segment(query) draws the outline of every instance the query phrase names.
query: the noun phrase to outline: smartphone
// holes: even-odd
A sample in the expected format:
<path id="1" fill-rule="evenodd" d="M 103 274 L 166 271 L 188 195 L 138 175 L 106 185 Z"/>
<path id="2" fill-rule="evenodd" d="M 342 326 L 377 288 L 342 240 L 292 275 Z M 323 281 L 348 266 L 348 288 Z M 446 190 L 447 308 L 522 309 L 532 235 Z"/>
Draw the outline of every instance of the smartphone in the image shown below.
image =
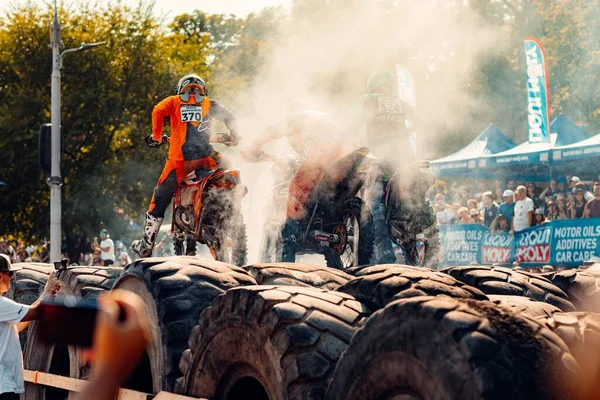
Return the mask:
<path id="1" fill-rule="evenodd" d="M 80 298 L 70 295 L 60 295 L 54 298 L 42 300 L 40 304 L 40 310 L 39 327 L 41 339 L 47 343 L 52 343 L 68 345 L 75 345 L 85 347 L 91 347 L 99 306 L 96 299 L 84 298 Z"/>

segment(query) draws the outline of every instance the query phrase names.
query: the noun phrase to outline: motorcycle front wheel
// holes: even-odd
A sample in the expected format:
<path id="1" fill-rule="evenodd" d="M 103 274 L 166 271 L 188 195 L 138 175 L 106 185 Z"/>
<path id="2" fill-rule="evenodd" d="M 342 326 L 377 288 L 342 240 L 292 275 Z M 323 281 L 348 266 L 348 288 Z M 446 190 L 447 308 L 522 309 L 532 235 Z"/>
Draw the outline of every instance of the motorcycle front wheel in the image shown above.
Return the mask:
<path id="1" fill-rule="evenodd" d="M 338 234 L 341 238 L 341 242 L 334 244 L 327 249 L 324 255 L 326 260 L 327 266 L 343 270 L 355 266 L 368 264 L 371 258 L 374 244 L 373 219 L 370 209 L 360 198 L 352 198 L 345 202 L 343 208 L 342 217 L 340 223 L 334 227 L 334 233 Z"/>
<path id="2" fill-rule="evenodd" d="M 227 263 L 239 266 L 245 265 L 247 258 L 247 244 L 246 227 L 241 214 L 238 214 L 223 220 L 221 226 L 215 233 L 216 244 L 213 247 L 209 246 L 211 253 L 216 260 Z"/>

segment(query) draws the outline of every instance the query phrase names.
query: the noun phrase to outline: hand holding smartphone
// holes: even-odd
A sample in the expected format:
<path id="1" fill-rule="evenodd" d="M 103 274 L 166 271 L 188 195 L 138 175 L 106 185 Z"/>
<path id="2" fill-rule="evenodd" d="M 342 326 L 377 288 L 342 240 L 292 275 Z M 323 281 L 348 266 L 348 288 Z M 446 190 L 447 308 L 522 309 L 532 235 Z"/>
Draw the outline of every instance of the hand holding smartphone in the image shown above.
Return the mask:
<path id="1" fill-rule="evenodd" d="M 48 343 L 53 343 L 71 345 L 76 345 L 86 347 L 91 347 L 99 306 L 97 299 L 88 299 L 80 298 L 70 295 L 58 295 L 58 297 L 43 299 L 40 304 L 40 317 L 39 322 L 40 336 L 42 340 Z"/>

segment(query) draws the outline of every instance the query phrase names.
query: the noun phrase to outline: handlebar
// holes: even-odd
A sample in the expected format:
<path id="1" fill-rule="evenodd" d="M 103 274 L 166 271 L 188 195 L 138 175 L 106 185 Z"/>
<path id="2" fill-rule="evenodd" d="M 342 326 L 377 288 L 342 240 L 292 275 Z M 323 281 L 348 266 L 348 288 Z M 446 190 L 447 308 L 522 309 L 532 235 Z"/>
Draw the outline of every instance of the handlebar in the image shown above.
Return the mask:
<path id="1" fill-rule="evenodd" d="M 211 135 L 210 139 L 210 143 L 217 143 L 224 144 L 228 146 L 232 146 L 237 145 L 237 142 L 229 133 L 225 132 L 215 133 L 215 134 Z M 145 142 L 148 146 L 152 148 L 156 148 L 160 147 L 166 143 L 170 142 L 170 137 L 166 135 L 162 135 L 162 142 L 157 142 L 159 141 L 154 140 L 153 135 L 146 136 Z"/>

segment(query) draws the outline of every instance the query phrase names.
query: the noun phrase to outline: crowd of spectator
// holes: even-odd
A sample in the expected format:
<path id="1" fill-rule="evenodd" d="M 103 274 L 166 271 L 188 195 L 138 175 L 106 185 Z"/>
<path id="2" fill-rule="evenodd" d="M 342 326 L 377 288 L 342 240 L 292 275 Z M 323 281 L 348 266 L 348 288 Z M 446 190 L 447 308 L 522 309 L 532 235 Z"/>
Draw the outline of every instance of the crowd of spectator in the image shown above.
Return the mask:
<path id="1" fill-rule="evenodd" d="M 484 191 L 485 183 L 480 183 L 474 196 L 465 187 L 453 182 L 449 188 L 441 184 L 434 186 L 429 198 L 435 212 L 438 224 L 482 224 L 494 231 L 512 232 L 522 230 L 529 227 L 544 224 L 551 220 L 600 217 L 600 182 L 582 181 L 578 176 L 568 176 L 565 183 L 560 184 L 554 178 L 544 187 L 539 187 L 533 182 L 524 182 L 520 184 L 513 179 L 505 183 L 496 179 L 494 190 Z"/>
<path id="2" fill-rule="evenodd" d="M 85 244 L 78 247 L 86 249 L 81 252 L 78 250 L 70 253 L 64 252 L 61 257 L 68 260 L 69 265 L 92 266 L 107 266 L 116 265 L 125 266 L 132 262 L 128 246 L 123 242 L 119 240 L 113 240 L 110 236 L 107 230 L 103 229 L 99 236 L 84 240 Z M 12 263 L 31 262 L 50 263 L 50 241 L 38 240 L 34 239 L 27 241 L 4 237 L 0 239 L 0 254 L 6 254 Z M 172 242 L 169 235 L 165 233 L 161 233 L 155 246 L 154 253 L 155 256 L 170 256 L 174 254 L 173 249 Z"/>
<path id="3" fill-rule="evenodd" d="M 66 252 L 61 256 L 68 260 L 70 265 L 95 266 L 109 266 L 114 264 L 118 264 L 124 266 L 132 261 L 128 253 L 125 245 L 119 241 L 113 242 L 106 230 L 102 230 L 100 234 L 101 243 L 95 237 L 89 242 L 92 243 L 88 246 L 88 251 L 79 253 L 77 257 L 70 257 Z M 49 250 L 50 242 L 30 240 L 28 243 L 21 240 L 6 238 L 0 238 L 0 254 L 6 254 L 12 263 L 27 262 L 33 262 L 50 263 L 50 254 Z"/>

